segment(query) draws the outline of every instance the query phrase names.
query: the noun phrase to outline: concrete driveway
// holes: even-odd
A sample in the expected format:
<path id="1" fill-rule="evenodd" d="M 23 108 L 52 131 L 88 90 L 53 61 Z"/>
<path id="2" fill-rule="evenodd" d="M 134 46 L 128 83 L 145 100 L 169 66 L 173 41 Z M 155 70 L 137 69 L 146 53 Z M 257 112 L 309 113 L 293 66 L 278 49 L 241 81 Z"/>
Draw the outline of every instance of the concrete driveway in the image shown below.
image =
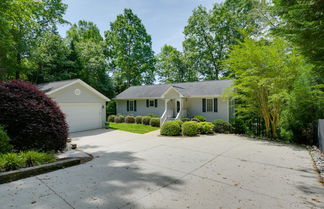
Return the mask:
<path id="1" fill-rule="evenodd" d="M 42 209 L 53 208 L 65 209 L 74 208 L 96 208 L 115 209 L 119 208 L 194 209 L 231 209 L 244 208 L 248 209 L 303 208 L 324 208 L 324 187 L 319 182 L 309 154 L 304 148 L 276 143 L 251 139 L 233 135 L 218 135 L 187 138 L 177 137 L 159 137 L 155 132 L 143 135 L 111 130 L 96 130 L 73 134 L 74 142 L 78 144 L 79 148 L 94 155 L 94 160 L 84 164 L 6 184 L 0 185 L 0 208 L 8 209 L 13 208 L 38 208 Z"/>

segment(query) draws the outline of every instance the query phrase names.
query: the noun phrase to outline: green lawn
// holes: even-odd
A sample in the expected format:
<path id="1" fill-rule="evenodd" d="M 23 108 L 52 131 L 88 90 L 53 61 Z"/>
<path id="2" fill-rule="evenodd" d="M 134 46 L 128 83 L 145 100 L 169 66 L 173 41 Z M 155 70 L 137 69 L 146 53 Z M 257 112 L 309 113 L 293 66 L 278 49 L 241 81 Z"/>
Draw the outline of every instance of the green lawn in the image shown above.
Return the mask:
<path id="1" fill-rule="evenodd" d="M 152 131 L 157 130 L 160 128 L 158 127 L 153 127 L 149 125 L 138 124 L 126 123 L 115 123 L 109 122 L 109 128 L 110 128 L 118 130 L 127 131 L 129 132 L 142 134 L 147 133 Z"/>

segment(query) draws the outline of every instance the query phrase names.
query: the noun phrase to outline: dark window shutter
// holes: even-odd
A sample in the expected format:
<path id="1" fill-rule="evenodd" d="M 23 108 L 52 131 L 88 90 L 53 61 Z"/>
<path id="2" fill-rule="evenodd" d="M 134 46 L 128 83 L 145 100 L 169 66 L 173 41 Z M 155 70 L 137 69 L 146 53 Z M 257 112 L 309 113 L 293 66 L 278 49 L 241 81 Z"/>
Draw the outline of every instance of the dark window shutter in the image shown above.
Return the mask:
<path id="1" fill-rule="evenodd" d="M 127 111 L 129 111 L 129 100 L 127 100 Z"/>
<path id="2" fill-rule="evenodd" d="M 218 99 L 216 98 L 214 98 L 214 112 L 218 112 Z"/>
<path id="3" fill-rule="evenodd" d="M 149 100 L 147 98 L 146 102 L 146 106 L 149 107 Z"/>
<path id="4" fill-rule="evenodd" d="M 137 109 L 136 104 L 136 100 L 134 100 L 134 111 L 138 110 Z"/>
<path id="5" fill-rule="evenodd" d="M 158 105 L 158 101 L 159 100 L 155 99 L 155 107 L 159 106 Z"/>
<path id="6" fill-rule="evenodd" d="M 206 99 L 202 99 L 202 112 L 206 112 Z"/>

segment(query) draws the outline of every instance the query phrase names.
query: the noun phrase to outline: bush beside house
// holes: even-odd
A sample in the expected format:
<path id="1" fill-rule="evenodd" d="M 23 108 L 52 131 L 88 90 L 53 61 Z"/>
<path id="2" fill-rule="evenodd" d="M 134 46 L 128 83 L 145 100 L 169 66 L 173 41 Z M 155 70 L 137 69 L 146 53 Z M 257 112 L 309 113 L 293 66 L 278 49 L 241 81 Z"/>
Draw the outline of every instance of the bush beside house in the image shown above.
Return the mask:
<path id="1" fill-rule="evenodd" d="M 194 121 L 183 122 L 181 129 L 182 127 L 182 134 L 185 136 L 195 136 L 199 134 L 199 132 L 198 123 Z"/>
<path id="2" fill-rule="evenodd" d="M 214 131 L 217 133 L 230 133 L 232 131 L 232 127 L 230 123 L 226 121 L 220 120 L 215 120 L 213 123 L 215 127 L 214 126 Z"/>
<path id="3" fill-rule="evenodd" d="M 150 123 L 151 117 L 149 116 L 144 116 L 142 119 L 142 123 L 145 125 L 149 125 Z"/>
<path id="4" fill-rule="evenodd" d="M 135 117 L 133 116 L 126 116 L 125 118 L 125 122 L 128 123 L 135 123 Z"/>
<path id="5" fill-rule="evenodd" d="M 166 121 L 162 126 L 160 132 L 161 135 L 170 136 L 177 136 L 181 135 L 181 128 L 178 122 L 176 121 Z"/>
<path id="6" fill-rule="evenodd" d="M 156 127 L 160 127 L 160 118 L 151 118 L 150 123 L 151 126 Z"/>

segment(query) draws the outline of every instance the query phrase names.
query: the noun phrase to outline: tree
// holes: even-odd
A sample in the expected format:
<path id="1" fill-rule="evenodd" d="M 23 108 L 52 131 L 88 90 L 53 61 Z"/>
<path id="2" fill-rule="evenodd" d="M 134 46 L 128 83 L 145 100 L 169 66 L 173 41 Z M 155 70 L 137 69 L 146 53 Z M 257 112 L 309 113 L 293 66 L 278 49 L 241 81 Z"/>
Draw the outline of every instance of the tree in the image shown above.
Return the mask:
<path id="1" fill-rule="evenodd" d="M 184 28 L 185 40 L 183 43 L 184 51 L 185 55 L 190 62 L 191 68 L 200 72 L 200 76 L 202 79 L 211 80 L 218 79 L 221 75 L 226 74 L 226 69 L 223 68 L 221 62 L 226 59 L 228 51 L 232 45 L 236 44 L 243 39 L 243 30 L 245 34 L 250 36 L 255 35 L 260 31 L 261 19 L 260 15 L 256 15 L 255 9 L 260 7 L 261 4 L 254 0 L 227 0 L 222 4 L 215 3 L 213 9 L 208 11 L 205 7 L 200 6 L 194 10 L 192 15 L 188 20 L 188 25 Z"/>
<path id="2" fill-rule="evenodd" d="M 241 101 L 237 106 L 238 114 L 242 115 L 257 114 L 263 118 L 265 125 L 267 136 L 277 138 L 280 121 L 280 117 L 283 109 L 289 98 L 289 94 L 293 87 L 293 84 L 304 69 L 305 63 L 302 57 L 297 55 L 296 51 L 292 50 L 290 46 L 283 39 L 276 39 L 272 41 L 256 41 L 246 38 L 242 44 L 233 47 L 229 54 L 229 58 L 224 61 L 225 66 L 233 73 L 233 78 L 235 76 L 233 97 Z"/>
<path id="3" fill-rule="evenodd" d="M 32 66 L 32 70 L 28 75 L 28 80 L 34 83 L 41 83 L 55 81 L 64 80 L 78 77 L 78 73 L 75 69 L 73 65 L 73 61 L 69 60 L 70 51 L 67 45 L 64 41 L 59 35 L 49 32 L 48 32 L 38 39 L 35 47 L 32 48 L 31 53 L 31 61 L 36 64 Z"/>
<path id="4" fill-rule="evenodd" d="M 191 70 L 186 64 L 185 61 L 183 54 L 173 47 L 168 45 L 165 45 L 161 50 L 160 54 L 157 57 L 157 73 L 159 77 L 160 82 L 167 83 L 173 83 L 182 82 L 193 81 L 197 80 L 196 72 Z"/>
<path id="5" fill-rule="evenodd" d="M 132 85 L 147 84 L 153 83 L 154 79 L 155 61 L 152 49 L 151 36 L 147 33 L 145 28 L 140 19 L 133 13 L 131 9 L 125 9 L 123 14 L 117 16 L 116 21 L 110 24 L 110 30 L 105 32 L 106 46 L 106 55 L 113 72 L 117 90 L 119 92 Z"/>
<path id="6" fill-rule="evenodd" d="M 324 41 L 324 28 L 323 24 L 324 14 L 324 4 L 323 0 L 292 0 L 288 1 L 284 0 L 274 0 L 275 8 L 274 6 L 275 11 L 283 21 L 282 21 L 278 28 L 274 28 L 274 32 L 278 32 L 289 40 L 298 45 L 305 56 L 309 59 L 311 63 L 315 65 L 315 69 L 318 71 L 317 77 L 320 83 L 324 84 L 324 47 L 323 49 Z"/>
<path id="7" fill-rule="evenodd" d="M 66 9 L 66 5 L 61 2 L 61 0 L 43 0 L 39 1 L 29 0 L 6 0 L 1 1 L 0 8 L 1 17 L 0 24 L 1 31 L 0 40 L 0 67 L 7 75 L 2 77 L 5 79 L 20 78 L 22 73 L 26 70 L 25 63 L 30 54 L 30 51 L 34 44 L 38 36 L 46 31 L 56 31 L 56 23 L 65 23 L 62 17 Z"/>
<path id="8" fill-rule="evenodd" d="M 104 42 L 102 37 L 98 28 L 94 23 L 87 21 L 79 21 L 78 24 L 74 24 L 67 32 L 67 39 L 70 45 L 71 52 L 69 58 L 74 63 L 73 67 L 75 70 L 77 77 L 81 79 L 105 95 L 109 97 L 114 97 L 114 92 L 113 85 L 108 73 L 108 64 L 105 57 L 104 50 Z"/>

